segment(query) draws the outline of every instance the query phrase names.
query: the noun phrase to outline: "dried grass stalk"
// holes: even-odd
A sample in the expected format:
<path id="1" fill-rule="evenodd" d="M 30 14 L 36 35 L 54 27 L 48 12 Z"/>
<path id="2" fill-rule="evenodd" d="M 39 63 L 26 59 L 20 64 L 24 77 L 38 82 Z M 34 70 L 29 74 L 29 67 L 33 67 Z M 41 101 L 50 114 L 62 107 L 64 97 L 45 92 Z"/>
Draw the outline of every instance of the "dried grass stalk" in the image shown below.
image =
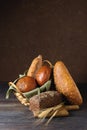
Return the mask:
<path id="1" fill-rule="evenodd" d="M 49 118 L 45 125 L 48 125 L 53 118 L 56 117 L 68 116 L 69 114 L 69 113 L 65 108 L 64 104 L 62 103 L 58 105 L 53 107 L 49 108 L 46 109 L 41 111 L 39 115 L 38 113 L 38 118 L 41 118 L 43 121 L 47 116 Z"/>
<path id="2" fill-rule="evenodd" d="M 53 113 L 57 110 L 57 111 L 61 109 L 63 107 L 63 103 L 62 103 L 58 105 L 50 108 L 48 108 L 44 110 L 40 111 L 39 115 L 38 113 L 38 118 L 43 118 L 52 116 Z"/>
<path id="3" fill-rule="evenodd" d="M 69 113 L 64 107 L 60 108 L 62 109 L 56 110 L 57 111 L 55 117 L 62 117 L 70 115 L 69 114 Z M 55 111 L 53 111 L 47 115 L 47 117 L 51 117 L 53 115 Z"/>
<path id="4" fill-rule="evenodd" d="M 14 94 L 16 97 L 21 103 L 22 104 L 26 106 L 29 106 L 29 104 L 28 100 L 24 97 L 22 96 L 24 95 L 19 94 L 21 93 L 15 92 Z"/>

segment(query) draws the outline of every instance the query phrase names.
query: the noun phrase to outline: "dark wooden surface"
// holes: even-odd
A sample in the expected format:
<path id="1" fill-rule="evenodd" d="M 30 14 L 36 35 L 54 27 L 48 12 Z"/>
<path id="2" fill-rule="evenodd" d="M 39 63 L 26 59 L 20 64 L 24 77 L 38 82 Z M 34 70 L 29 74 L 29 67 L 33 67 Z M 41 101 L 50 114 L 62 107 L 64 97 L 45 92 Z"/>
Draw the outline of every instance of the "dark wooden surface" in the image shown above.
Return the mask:
<path id="1" fill-rule="evenodd" d="M 84 102 L 79 111 L 75 111 L 71 112 L 69 117 L 59 118 L 54 118 L 50 123 L 48 126 L 44 126 L 44 122 L 38 126 L 37 124 L 38 120 L 37 119 L 33 117 L 32 113 L 29 111 L 28 107 L 26 107 L 20 104 L 15 97 L 16 96 L 11 95 L 10 99 L 9 100 L 5 100 L 5 95 L 8 87 L 7 83 L 0 83 L 0 130 L 55 130 L 53 129 L 58 130 L 87 130 L 87 86 L 86 84 L 78 85 L 79 88 L 83 97 L 84 101 Z M 47 121 L 47 120 L 48 119 L 44 120 Z"/>
<path id="2" fill-rule="evenodd" d="M 66 65 L 70 71 L 76 82 L 78 82 L 82 83 L 87 82 L 87 68 L 86 70 L 87 64 L 87 0 L 0 0 L 0 79 L 1 81 L 5 81 L 14 80 L 18 75 L 20 73 L 24 72 L 29 66 L 33 58 L 40 54 L 42 54 L 44 59 L 46 59 L 50 60 L 53 64 L 58 60 L 63 60 Z"/>

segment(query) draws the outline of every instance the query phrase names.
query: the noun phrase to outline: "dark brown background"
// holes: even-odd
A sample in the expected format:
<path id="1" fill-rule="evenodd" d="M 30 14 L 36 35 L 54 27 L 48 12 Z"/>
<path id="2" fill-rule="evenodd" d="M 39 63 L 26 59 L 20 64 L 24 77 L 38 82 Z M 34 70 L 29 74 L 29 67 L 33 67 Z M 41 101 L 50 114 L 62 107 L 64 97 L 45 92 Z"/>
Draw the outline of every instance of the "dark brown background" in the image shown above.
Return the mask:
<path id="1" fill-rule="evenodd" d="M 40 54 L 42 54 L 44 59 L 46 59 L 50 60 L 53 64 L 58 60 L 63 60 L 63 61 L 66 65 L 71 73 L 76 82 L 85 83 L 87 83 L 87 1 L 85 0 L 19 0 L 14 1 L 10 0 L 3 0 L 3 2 L 0 2 L 0 81 L 6 81 L 13 80 L 17 77 L 19 73 L 22 73 L 27 69 L 31 62 L 33 58 Z"/>

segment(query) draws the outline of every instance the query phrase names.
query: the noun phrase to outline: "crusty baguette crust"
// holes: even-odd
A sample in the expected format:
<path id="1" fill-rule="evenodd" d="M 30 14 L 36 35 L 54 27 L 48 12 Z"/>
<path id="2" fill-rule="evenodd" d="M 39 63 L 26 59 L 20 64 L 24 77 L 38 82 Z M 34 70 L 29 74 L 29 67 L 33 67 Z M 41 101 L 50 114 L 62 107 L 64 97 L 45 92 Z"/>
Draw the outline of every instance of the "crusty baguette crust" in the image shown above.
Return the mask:
<path id="1" fill-rule="evenodd" d="M 83 100 L 78 88 L 77 87 L 75 83 L 68 70 L 62 61 L 58 61 L 54 66 L 54 80 L 56 87 L 57 90 L 61 93 L 66 96 L 67 99 L 73 104 L 81 105 L 83 101 Z"/>
<path id="2" fill-rule="evenodd" d="M 30 66 L 29 67 L 27 74 L 27 76 L 34 77 L 35 77 L 36 72 L 37 72 L 42 65 L 42 55 L 37 56 L 39 57 L 34 58 Z"/>

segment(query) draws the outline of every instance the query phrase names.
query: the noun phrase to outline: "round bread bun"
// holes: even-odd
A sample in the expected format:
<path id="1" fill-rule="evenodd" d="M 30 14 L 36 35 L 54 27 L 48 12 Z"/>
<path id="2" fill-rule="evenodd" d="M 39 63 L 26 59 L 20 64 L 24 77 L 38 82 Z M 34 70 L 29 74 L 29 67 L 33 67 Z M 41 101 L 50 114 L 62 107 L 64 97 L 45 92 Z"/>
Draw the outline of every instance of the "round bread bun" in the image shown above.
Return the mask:
<path id="1" fill-rule="evenodd" d="M 58 61 L 54 66 L 53 75 L 54 73 L 54 82 L 56 86 L 56 89 L 66 97 L 68 101 L 72 104 L 81 105 L 83 101 L 82 97 L 79 90 L 70 74 L 68 70 L 62 61 Z"/>

